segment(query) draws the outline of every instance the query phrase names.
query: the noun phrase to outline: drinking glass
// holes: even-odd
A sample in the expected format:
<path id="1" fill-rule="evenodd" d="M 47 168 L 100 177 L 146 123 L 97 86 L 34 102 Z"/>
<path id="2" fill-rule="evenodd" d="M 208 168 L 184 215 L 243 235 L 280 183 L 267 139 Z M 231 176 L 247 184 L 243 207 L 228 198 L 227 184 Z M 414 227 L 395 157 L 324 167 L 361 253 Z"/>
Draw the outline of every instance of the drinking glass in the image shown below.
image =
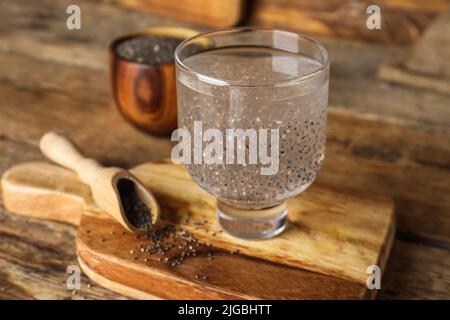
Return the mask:
<path id="1" fill-rule="evenodd" d="M 226 232 L 237 237 L 251 239 L 261 239 L 276 236 L 284 230 L 287 220 L 286 199 L 299 194 L 309 187 L 314 180 L 324 160 L 326 132 L 326 109 L 328 98 L 329 64 L 327 51 L 319 42 L 303 35 L 285 31 L 256 28 L 235 28 L 204 33 L 187 39 L 178 46 L 175 53 L 177 86 L 178 122 L 180 128 L 190 135 L 183 134 L 180 140 L 193 139 L 186 150 L 178 151 L 193 179 L 205 190 L 217 198 L 217 212 L 219 223 Z"/>

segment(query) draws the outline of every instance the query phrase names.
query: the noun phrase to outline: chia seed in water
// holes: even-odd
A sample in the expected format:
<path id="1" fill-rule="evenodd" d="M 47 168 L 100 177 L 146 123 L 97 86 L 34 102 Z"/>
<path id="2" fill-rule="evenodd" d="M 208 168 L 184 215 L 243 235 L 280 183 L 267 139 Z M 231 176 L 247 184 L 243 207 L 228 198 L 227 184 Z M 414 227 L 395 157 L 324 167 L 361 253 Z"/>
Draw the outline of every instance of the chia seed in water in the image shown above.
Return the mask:
<path id="1" fill-rule="evenodd" d="M 328 93 L 328 78 L 324 76 L 307 78 L 302 81 L 295 80 L 320 69 L 322 65 L 313 59 L 305 56 L 281 50 L 256 47 L 234 47 L 206 51 L 189 57 L 184 60 L 186 66 L 203 75 L 225 81 L 233 81 L 246 85 L 238 86 L 225 86 L 200 80 L 178 70 L 177 87 L 179 127 L 188 129 L 193 137 L 194 121 L 201 121 L 204 132 L 208 129 L 217 129 L 224 133 L 229 129 L 279 129 L 279 171 L 273 175 L 260 175 L 261 163 L 242 165 L 233 163 L 213 164 L 190 164 L 186 167 L 194 180 L 207 191 L 221 199 L 243 207 L 256 208 L 271 206 L 278 201 L 284 200 L 305 190 L 313 181 L 322 165 L 325 149 L 326 110 Z M 280 86 L 268 85 L 274 82 L 295 81 L 293 85 Z M 249 148 L 247 144 L 236 148 L 243 148 L 247 159 Z M 224 160 L 227 147 L 225 144 L 221 156 Z M 270 142 L 266 148 L 270 150 Z"/>
<path id="2" fill-rule="evenodd" d="M 139 63 L 154 64 L 163 64 L 172 62 L 174 59 L 174 51 L 182 39 L 164 36 L 148 35 L 125 39 L 116 46 L 116 53 L 121 57 L 127 60 L 134 61 Z"/>

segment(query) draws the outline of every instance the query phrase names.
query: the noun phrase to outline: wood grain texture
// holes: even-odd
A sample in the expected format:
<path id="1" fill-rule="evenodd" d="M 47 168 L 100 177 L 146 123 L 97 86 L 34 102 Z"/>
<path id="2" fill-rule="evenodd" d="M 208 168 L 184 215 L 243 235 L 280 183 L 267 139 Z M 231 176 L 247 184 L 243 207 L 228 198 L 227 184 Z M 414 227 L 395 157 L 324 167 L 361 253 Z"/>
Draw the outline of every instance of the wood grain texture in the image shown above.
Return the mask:
<path id="1" fill-rule="evenodd" d="M 129 252 L 147 241 L 127 232 L 116 222 L 95 206 L 91 195 L 86 193 L 86 186 L 75 179 L 73 173 L 50 164 L 37 162 L 19 165 L 6 172 L 2 178 L 2 193 L 4 204 L 8 210 L 33 217 L 62 219 L 79 224 L 77 248 L 81 264 L 92 278 L 108 288 L 135 298 L 163 298 L 208 299 L 289 298 L 367 298 L 368 294 L 365 284 L 367 263 L 384 263 L 387 259 L 394 230 L 390 226 L 392 210 L 384 199 L 371 200 L 345 195 L 341 203 L 337 200 L 339 194 L 325 190 L 312 192 L 319 198 L 301 199 L 305 209 L 298 209 L 294 201 L 290 207 L 291 215 L 291 226 L 284 234 L 275 239 L 263 241 L 247 241 L 236 239 L 221 233 L 215 219 L 214 209 L 204 206 L 214 200 L 192 181 L 183 167 L 164 163 L 144 164 L 131 171 L 148 185 L 151 179 L 153 189 L 156 178 L 159 188 L 157 193 L 163 209 L 163 216 L 166 223 L 173 223 L 191 232 L 204 242 L 213 245 L 199 250 L 197 257 L 188 258 L 181 266 L 174 268 L 169 264 L 158 261 L 158 256 L 141 254 L 136 261 Z M 364 236 L 366 242 L 351 241 L 346 234 L 344 219 L 340 222 L 343 210 L 356 210 L 353 214 L 357 216 L 367 210 L 380 218 L 368 226 L 365 221 L 351 216 L 347 227 L 363 233 L 366 227 L 377 234 Z M 321 213 L 314 206 L 321 207 L 333 216 L 333 210 L 338 210 L 335 224 L 330 224 L 332 240 L 327 240 L 316 228 L 323 229 L 323 224 L 310 218 Z M 298 251 L 289 256 L 289 251 L 309 239 L 326 248 L 331 245 L 327 256 L 312 252 L 305 254 Z M 358 279 L 346 273 L 336 264 L 333 272 L 327 259 L 329 255 L 335 259 L 347 255 L 348 261 L 342 261 L 347 269 L 355 268 Z M 311 272 L 282 265 L 304 266 L 300 259 L 311 259 L 324 264 L 311 267 Z M 295 219 L 297 210 L 311 214 L 298 228 Z M 383 252 L 370 253 L 378 245 L 371 243 L 376 237 L 381 242 L 377 249 L 386 248 Z M 183 194 L 173 186 L 182 183 L 191 192 Z M 359 256 L 373 260 L 365 261 L 361 271 L 357 269 Z M 249 258 L 229 254 L 237 248 Z M 207 280 L 195 279 L 196 274 L 207 276 Z M 213 261 L 209 259 L 206 252 L 214 251 Z M 338 286 L 331 296 L 329 285 Z M 347 253 L 353 245 L 358 250 Z M 32 201 L 25 201 L 28 194 Z M 314 286 L 315 290 L 303 291 Z M 378 212 L 373 210 L 374 203 L 377 207 Z M 274 264 L 265 260 L 282 263 Z M 76 201 L 81 206 L 73 206 Z M 372 205 L 372 210 L 364 207 Z M 265 258 L 260 260 L 253 257 Z"/>
<path id="2" fill-rule="evenodd" d="M 0 2 L 0 50 L 19 53 L 31 56 L 39 56 L 41 60 L 55 61 L 69 65 L 82 66 L 106 70 L 108 66 L 108 46 L 113 39 L 127 33 L 163 26 L 194 28 L 193 25 L 167 17 L 152 15 L 142 11 L 126 10 L 116 5 L 99 3 L 99 1 L 83 0 L 77 2 L 82 8 L 82 31 L 68 30 L 65 26 L 66 8 L 74 2 L 70 0 L 55 1 L 51 0 L 37 0 L 37 2 L 31 2 L 24 0 L 20 0 L 12 2 Z M 195 29 L 203 30 L 206 28 L 195 25 Z"/>
<path id="3" fill-rule="evenodd" d="M 175 91 L 175 67 L 173 63 L 160 66 L 139 64 L 121 59 L 114 56 L 111 63 L 112 85 L 114 95 L 117 106 L 124 118 L 140 129 L 152 134 L 168 135 L 177 127 L 177 115 Z"/>
<path id="4" fill-rule="evenodd" d="M 182 2 L 175 0 L 110 0 L 110 2 L 115 2 L 134 9 L 145 11 L 186 21 L 193 23 L 206 25 L 206 26 L 219 28 L 230 27 L 240 22 L 244 14 L 245 6 L 247 0 L 183 0 Z"/>
<path id="5" fill-rule="evenodd" d="M 392 256 L 396 258 L 390 260 L 389 265 L 383 277 L 381 293 L 378 297 L 382 299 L 441 299 L 448 300 L 450 289 L 450 274 L 441 270 L 450 270 L 450 251 L 445 247 L 431 247 L 419 239 L 415 239 L 400 234 L 393 248 Z"/>
<path id="6" fill-rule="evenodd" d="M 320 1 L 298 0 L 255 0 L 249 14 L 249 23 L 261 26 L 286 29 L 306 33 L 366 40 L 372 42 L 403 44 L 411 44 L 418 40 L 421 34 L 439 13 L 446 10 L 450 2 L 446 0 L 416 1 L 400 0 L 377 0 L 373 1 L 363 0 L 354 1 L 346 0 Z M 382 19 L 381 30 L 369 30 L 366 26 L 366 21 L 369 16 L 366 12 L 367 7 L 372 4 L 379 5 L 381 9 Z"/>
<path id="7" fill-rule="evenodd" d="M 450 160 L 449 95 L 434 91 L 426 90 L 407 84 L 389 83 L 377 78 L 377 70 L 385 62 L 408 58 L 408 48 L 393 43 L 389 46 L 340 38 L 323 40 L 332 57 L 326 163 L 318 177 L 318 182 L 336 187 L 385 194 L 395 200 L 399 231 L 378 297 L 382 299 L 449 298 L 450 270 L 447 265 L 450 239 L 449 166 Z M 107 73 L 107 48 L 111 39 L 124 33 L 161 25 L 192 27 L 188 24 L 165 17 L 128 10 L 95 1 L 79 0 L 83 10 L 83 28 L 81 32 L 68 31 L 64 26 L 65 10 L 71 1 L 34 0 L 0 1 L 0 90 L 3 98 L 0 102 L 0 172 L 20 162 L 44 160 L 37 147 L 39 138 L 47 130 L 56 130 L 71 135 L 89 156 L 97 158 L 105 164 L 130 167 L 146 161 L 170 157 L 171 141 L 145 135 L 123 122 L 113 105 Z M 77 263 L 73 243 L 77 229 L 63 224 L 30 219 L 10 214 L 0 205 L 0 298 L 38 299 L 43 298 L 83 298 L 65 290 L 66 274 L 63 267 Z M 83 294 L 88 298 L 119 298 L 119 296 L 98 287 L 86 288 L 87 277 L 83 277 Z M 420 5 L 433 5 L 434 1 L 420 1 Z M 104 127 L 114 127 L 105 133 Z"/>

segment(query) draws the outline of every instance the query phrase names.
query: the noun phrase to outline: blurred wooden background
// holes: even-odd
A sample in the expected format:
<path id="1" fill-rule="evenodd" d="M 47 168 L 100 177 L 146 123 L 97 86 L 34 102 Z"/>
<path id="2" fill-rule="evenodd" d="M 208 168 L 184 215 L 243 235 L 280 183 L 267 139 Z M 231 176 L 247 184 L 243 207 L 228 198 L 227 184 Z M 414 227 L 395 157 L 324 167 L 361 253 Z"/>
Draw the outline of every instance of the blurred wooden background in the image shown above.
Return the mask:
<path id="1" fill-rule="evenodd" d="M 164 15 L 189 22 L 198 23 L 213 27 L 226 27 L 241 23 L 267 27 L 284 29 L 311 34 L 316 34 L 396 44 L 410 44 L 415 42 L 438 14 L 446 10 L 450 4 L 450 0 L 305 0 L 186 0 L 182 1 L 170 0 L 108 0 L 127 7 Z M 367 29 L 365 24 L 367 17 L 366 10 L 368 6 L 374 4 L 379 6 L 382 10 L 382 20 L 383 28 L 377 32 Z"/>
<path id="2" fill-rule="evenodd" d="M 0 1 L 0 173 L 16 163 L 43 159 L 37 147 L 38 138 L 47 130 L 57 130 L 72 137 L 88 155 L 97 158 L 106 164 L 129 167 L 145 161 L 170 156 L 171 144 L 169 139 L 148 136 L 136 130 L 122 120 L 112 101 L 107 70 L 106 55 L 108 43 L 117 35 L 152 26 L 185 26 L 201 30 L 235 24 L 283 28 L 316 36 L 327 46 L 332 57 L 326 159 L 324 167 L 318 178 L 318 183 L 370 193 L 383 194 L 394 198 L 398 220 L 398 233 L 378 297 L 382 299 L 450 299 L 450 77 L 449 0 L 380 0 L 376 1 L 350 0 L 259 0 L 249 1 L 237 0 L 186 1 L 155 0 L 38 0 Z M 54 298 L 58 299 L 105 298 L 124 298 L 99 287 L 87 288 L 88 278 L 82 278 L 82 290 L 75 297 L 65 287 L 67 265 L 76 263 L 74 247 L 75 228 L 64 224 L 28 219 L 11 214 L 0 207 L 0 298 Z M 67 5 L 80 4 L 82 12 L 82 30 L 66 30 L 65 23 Z M 368 3 L 381 5 L 382 30 L 367 30 L 365 22 Z M 208 2 L 210 7 L 200 7 L 199 2 Z"/>

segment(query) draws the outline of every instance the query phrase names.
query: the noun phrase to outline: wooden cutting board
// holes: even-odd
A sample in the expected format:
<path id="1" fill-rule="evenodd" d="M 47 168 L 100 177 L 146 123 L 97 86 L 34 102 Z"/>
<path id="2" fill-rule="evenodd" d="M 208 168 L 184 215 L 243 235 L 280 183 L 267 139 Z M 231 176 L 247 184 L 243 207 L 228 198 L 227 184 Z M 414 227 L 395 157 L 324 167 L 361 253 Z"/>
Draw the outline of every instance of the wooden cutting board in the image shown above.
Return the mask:
<path id="1" fill-rule="evenodd" d="M 284 233 L 276 238 L 262 241 L 241 240 L 221 232 L 215 216 L 215 199 L 196 185 L 183 167 L 163 161 L 143 164 L 131 169 L 132 173 L 153 191 L 161 204 L 163 223 L 175 225 L 191 233 L 207 246 L 199 248 L 197 255 L 186 258 L 182 264 L 173 267 L 170 263 L 179 257 L 180 252 L 171 253 L 167 262 L 157 254 L 140 253 L 139 248 L 148 244 L 150 240 L 128 233 L 117 223 L 95 206 L 88 187 L 79 181 L 74 173 L 52 164 L 37 162 L 18 165 L 4 173 L 1 183 L 4 206 L 10 211 L 27 216 L 68 222 L 79 226 L 76 244 L 80 266 L 91 279 L 104 287 L 134 298 L 207 299 L 359 299 L 376 297 L 376 290 L 367 290 L 367 266 L 377 264 L 383 271 L 389 255 L 395 231 L 395 222 L 392 202 L 388 199 L 374 196 L 370 197 L 339 192 L 316 185 L 288 202 L 289 224 Z"/>

